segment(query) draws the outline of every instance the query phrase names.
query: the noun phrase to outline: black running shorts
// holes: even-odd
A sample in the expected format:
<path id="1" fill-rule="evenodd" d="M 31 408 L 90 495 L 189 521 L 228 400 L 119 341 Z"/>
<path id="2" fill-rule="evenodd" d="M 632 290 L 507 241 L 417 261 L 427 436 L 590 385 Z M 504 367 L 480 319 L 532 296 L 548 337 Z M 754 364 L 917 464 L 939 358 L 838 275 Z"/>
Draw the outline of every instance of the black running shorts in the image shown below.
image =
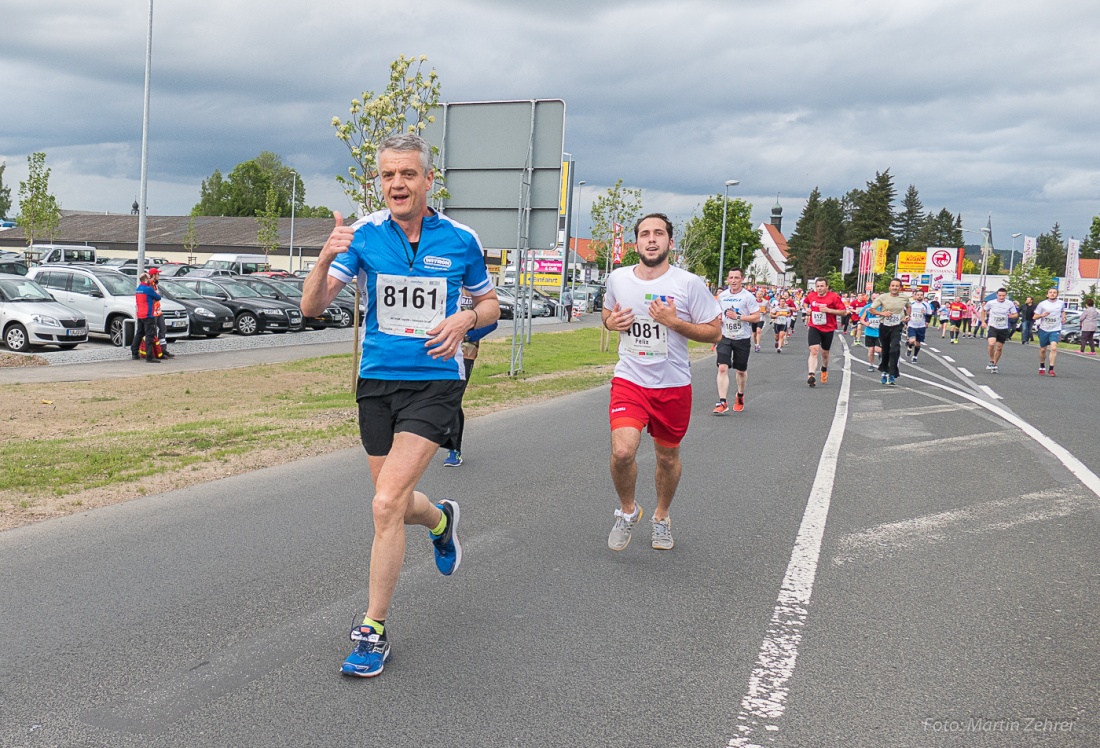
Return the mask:
<path id="1" fill-rule="evenodd" d="M 738 371 L 746 371 L 752 344 L 750 338 L 736 340 L 723 337 L 716 347 L 717 357 L 717 365 L 724 365 Z"/>
<path id="2" fill-rule="evenodd" d="M 461 380 L 403 381 L 359 379 L 357 389 L 360 434 L 362 443 L 369 456 L 387 456 L 393 444 L 394 434 L 400 432 L 414 433 L 447 449 L 452 449 L 460 430 L 459 420 L 466 381 Z"/>

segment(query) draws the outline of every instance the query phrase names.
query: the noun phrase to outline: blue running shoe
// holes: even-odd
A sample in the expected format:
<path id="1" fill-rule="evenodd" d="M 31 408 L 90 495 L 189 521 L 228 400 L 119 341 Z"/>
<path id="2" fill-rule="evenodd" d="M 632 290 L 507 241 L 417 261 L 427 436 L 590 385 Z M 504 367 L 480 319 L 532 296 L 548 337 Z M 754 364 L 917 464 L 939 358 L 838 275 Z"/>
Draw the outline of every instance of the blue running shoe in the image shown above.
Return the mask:
<path id="1" fill-rule="evenodd" d="M 460 452 L 456 450 L 450 450 L 448 455 L 443 462 L 443 466 L 452 467 L 460 466 L 463 461 Z"/>
<path id="2" fill-rule="evenodd" d="M 881 376 L 881 384 L 883 385 L 887 385 L 888 381 L 888 375 L 884 372 Z"/>
<path id="3" fill-rule="evenodd" d="M 451 575 L 460 565 L 462 558 L 462 551 L 457 532 L 457 527 L 460 515 L 459 506 L 453 499 L 443 499 L 437 506 L 447 518 L 447 525 L 442 535 L 436 536 L 430 533 L 434 547 L 436 566 L 443 575 Z"/>
<path id="4" fill-rule="evenodd" d="M 342 665 L 341 674 L 359 677 L 373 677 L 382 673 L 386 662 L 391 656 L 390 644 L 387 639 L 380 635 L 370 626 L 356 626 L 351 631 L 350 638 L 355 644 L 355 648 Z"/>
<path id="5" fill-rule="evenodd" d="M 890 376 L 888 380 L 887 385 L 892 387 L 896 386 L 896 384 L 895 377 L 891 376 Z"/>

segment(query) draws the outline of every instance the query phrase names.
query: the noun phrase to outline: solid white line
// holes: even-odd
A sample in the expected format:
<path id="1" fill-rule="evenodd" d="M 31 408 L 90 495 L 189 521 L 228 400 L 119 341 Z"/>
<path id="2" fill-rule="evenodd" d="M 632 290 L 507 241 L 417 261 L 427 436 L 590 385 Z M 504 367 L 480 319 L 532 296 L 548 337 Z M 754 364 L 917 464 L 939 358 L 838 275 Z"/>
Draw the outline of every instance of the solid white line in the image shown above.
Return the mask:
<path id="1" fill-rule="evenodd" d="M 997 394 L 994 390 L 987 385 L 978 385 L 979 388 L 992 398 L 999 400 L 1003 398 Z"/>
<path id="2" fill-rule="evenodd" d="M 759 745 L 754 740 L 754 734 L 767 731 L 770 742 L 778 728 L 776 722 L 785 712 L 790 680 L 794 672 L 799 646 L 808 615 L 808 608 L 816 575 L 822 540 L 834 485 L 839 452 L 845 429 L 849 404 L 852 358 L 848 345 L 842 340 L 845 350 L 844 374 L 830 431 L 821 454 L 817 472 L 773 613 L 745 694 L 742 698 L 737 727 L 739 735 L 728 741 L 729 748 L 746 748 Z"/>
<path id="3" fill-rule="evenodd" d="M 942 357 L 944 361 L 946 361 L 950 363 L 954 363 L 955 361 L 954 359 L 948 356 L 944 355 Z"/>
<path id="4" fill-rule="evenodd" d="M 965 368 L 963 367 L 957 367 L 960 372 L 969 378 L 974 378 L 975 375 Z"/>
<path id="5" fill-rule="evenodd" d="M 1053 455 L 1096 496 L 1100 498 L 1100 478 L 1071 453 L 1059 444 L 1032 425 L 1013 413 L 995 404 L 986 402 L 971 394 L 936 382 L 913 376 L 907 378 L 922 382 L 957 395 L 970 401 L 993 413 L 1021 429 Z"/>

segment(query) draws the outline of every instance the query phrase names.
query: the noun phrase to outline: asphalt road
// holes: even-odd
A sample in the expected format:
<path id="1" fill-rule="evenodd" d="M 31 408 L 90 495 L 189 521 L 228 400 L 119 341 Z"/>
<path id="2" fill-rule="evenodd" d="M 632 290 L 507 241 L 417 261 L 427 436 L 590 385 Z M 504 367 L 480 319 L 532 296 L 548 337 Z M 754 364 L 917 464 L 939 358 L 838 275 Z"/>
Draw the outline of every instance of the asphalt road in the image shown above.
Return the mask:
<path id="1" fill-rule="evenodd" d="M 806 387 L 803 327 L 787 353 L 753 354 L 746 412 L 713 418 L 713 360 L 696 363 L 693 422 L 684 446 L 684 474 L 672 512 L 676 549 L 664 553 L 648 548 L 648 523 L 618 555 L 605 547 L 615 502 L 607 467 L 606 387 L 470 421 L 461 469 L 433 465 L 420 486 L 431 496 L 460 500 L 465 560 L 454 578 L 437 574 L 425 532 L 410 531 L 406 564 L 389 621 L 394 654 L 382 677 L 364 681 L 339 676 L 352 618 L 364 608 L 371 524 L 369 472 L 360 450 L 348 450 L 0 534 L 0 744 L 15 746 L 425 746 L 1094 746 L 1100 743 L 1100 564 L 1096 550 L 1099 455 L 1090 412 L 1098 361 L 1062 353 L 1056 379 L 1037 376 L 1036 348 L 1010 344 L 996 376 L 984 373 L 984 342 L 962 340 L 906 367 L 898 388 L 884 388 L 858 359 L 845 377 L 838 350 L 827 386 Z M 643 440 L 639 501 L 651 512 L 653 451 Z"/>

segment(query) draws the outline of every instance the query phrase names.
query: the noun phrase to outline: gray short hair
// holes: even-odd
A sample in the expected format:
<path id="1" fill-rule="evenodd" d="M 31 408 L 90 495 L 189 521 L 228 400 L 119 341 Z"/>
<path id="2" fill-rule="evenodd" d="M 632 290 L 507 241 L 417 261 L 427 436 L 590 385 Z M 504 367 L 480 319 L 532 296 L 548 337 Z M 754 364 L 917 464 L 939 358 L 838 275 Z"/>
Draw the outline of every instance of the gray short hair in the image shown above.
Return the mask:
<path id="1" fill-rule="evenodd" d="M 420 136 L 412 133 L 390 136 L 381 142 L 377 152 L 380 161 L 382 153 L 386 151 L 403 152 L 419 152 L 424 173 L 428 175 L 432 170 L 432 150 L 430 144 Z"/>

